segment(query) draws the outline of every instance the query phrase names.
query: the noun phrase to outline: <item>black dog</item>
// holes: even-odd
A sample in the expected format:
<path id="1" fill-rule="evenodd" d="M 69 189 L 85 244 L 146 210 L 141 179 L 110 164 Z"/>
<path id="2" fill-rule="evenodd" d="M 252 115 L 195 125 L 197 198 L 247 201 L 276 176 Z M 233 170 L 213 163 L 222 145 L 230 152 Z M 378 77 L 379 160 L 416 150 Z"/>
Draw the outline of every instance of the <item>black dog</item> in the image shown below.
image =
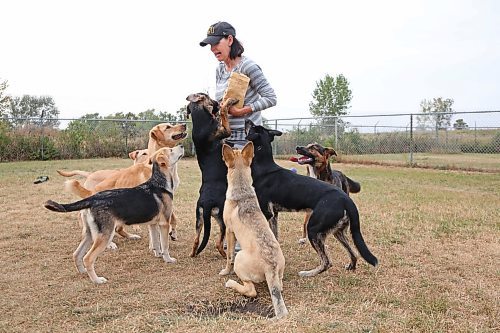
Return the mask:
<path id="1" fill-rule="evenodd" d="M 191 257 L 196 256 L 205 248 L 209 239 L 211 228 L 211 217 L 215 218 L 220 228 L 220 237 L 216 243 L 216 247 L 222 256 L 227 256 L 222 246 L 225 235 L 225 225 L 223 221 L 223 214 L 227 185 L 227 168 L 222 158 L 222 139 L 229 137 L 231 133 L 228 120 L 227 107 L 233 105 L 235 101 L 230 101 L 219 111 L 219 104 L 207 95 L 202 93 L 189 95 L 186 99 L 190 102 L 187 107 L 187 114 L 192 116 L 192 137 L 196 152 L 198 164 L 202 174 L 202 182 L 196 207 L 196 230 L 197 234 L 194 241 Z M 202 227 L 204 231 L 201 245 L 199 240 Z"/>
<path id="2" fill-rule="evenodd" d="M 154 157 L 152 175 L 149 180 L 138 186 L 131 188 L 116 189 L 99 192 L 85 199 L 69 204 L 62 204 L 49 200 L 44 204 L 45 208 L 58 212 L 69 212 L 82 210 L 82 241 L 73 255 L 77 269 L 82 273 L 86 272 L 94 283 L 100 284 L 108 281 L 103 277 L 96 276 L 94 266 L 97 258 L 112 240 L 116 227 L 125 225 L 144 224 L 159 224 L 160 238 L 163 259 L 169 263 L 176 262 L 175 258 L 170 257 L 169 250 L 169 222 L 172 212 L 173 189 L 177 186 L 174 179 L 174 166 L 184 153 L 182 145 L 174 148 L 161 148 Z"/>
<path id="3" fill-rule="evenodd" d="M 346 213 L 350 221 L 351 234 L 355 245 L 362 257 L 369 263 L 375 267 L 378 263 L 377 258 L 369 251 L 361 234 L 358 210 L 351 198 L 340 189 L 322 181 L 294 173 L 277 165 L 273 160 L 271 143 L 275 136 L 281 136 L 281 132 L 254 125 L 250 120 L 245 121 L 246 139 L 253 142 L 255 147 L 255 155 L 251 166 L 253 182 L 261 208 L 271 224 L 277 224 L 277 220 L 272 211 L 312 211 L 307 227 L 309 241 L 319 256 L 321 262 L 318 267 L 309 271 L 300 271 L 299 276 L 313 276 L 322 272 L 332 266 L 325 249 L 325 238 L 330 233 L 334 233 L 337 239 L 343 236 L 343 232 L 349 223 L 343 218 Z M 346 268 L 353 270 L 356 266 L 356 257 L 351 253 L 351 262 Z M 277 225 L 273 225 L 272 229 L 277 231 Z"/>

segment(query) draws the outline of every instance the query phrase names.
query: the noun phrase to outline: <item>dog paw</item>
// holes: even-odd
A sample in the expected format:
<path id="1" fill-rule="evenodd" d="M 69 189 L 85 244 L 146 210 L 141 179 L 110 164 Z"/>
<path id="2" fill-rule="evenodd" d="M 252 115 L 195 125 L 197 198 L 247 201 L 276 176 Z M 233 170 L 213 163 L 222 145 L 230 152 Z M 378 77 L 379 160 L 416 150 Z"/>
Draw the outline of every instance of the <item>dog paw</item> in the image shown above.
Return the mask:
<path id="1" fill-rule="evenodd" d="M 152 249 L 153 255 L 156 257 L 163 257 L 163 253 L 160 251 L 156 249 Z"/>
<path id="2" fill-rule="evenodd" d="M 225 283 L 225 287 L 228 288 L 234 288 L 235 285 L 237 285 L 237 282 L 231 279 L 230 279 Z"/>
<path id="3" fill-rule="evenodd" d="M 107 279 L 103 277 L 97 277 L 93 282 L 97 284 L 102 284 L 107 282 Z"/>
<path id="4" fill-rule="evenodd" d="M 127 238 L 127 239 L 132 240 L 137 240 L 141 239 L 141 236 L 134 234 L 130 234 Z"/>
<path id="5" fill-rule="evenodd" d="M 118 248 L 116 244 L 117 243 L 111 242 L 110 242 L 107 247 L 108 249 L 113 250 L 117 250 Z"/>
<path id="6" fill-rule="evenodd" d="M 350 271 L 354 271 L 356 269 L 356 265 L 351 263 L 350 263 L 348 264 L 347 264 L 344 266 L 346 270 Z"/>
<path id="7" fill-rule="evenodd" d="M 299 244 L 301 245 L 305 245 L 307 241 L 307 238 L 300 238 L 298 241 Z"/>
<path id="8" fill-rule="evenodd" d="M 308 271 L 301 271 L 297 274 L 301 277 L 310 277 L 316 275 L 315 272 L 315 270 L 312 270 Z"/>
<path id="9" fill-rule="evenodd" d="M 229 270 L 226 268 L 222 269 L 219 273 L 219 275 L 223 276 L 231 274 L 231 270 Z"/>
<path id="10" fill-rule="evenodd" d="M 168 256 L 163 256 L 164 261 L 167 263 L 175 263 L 177 260 L 175 258 Z"/>

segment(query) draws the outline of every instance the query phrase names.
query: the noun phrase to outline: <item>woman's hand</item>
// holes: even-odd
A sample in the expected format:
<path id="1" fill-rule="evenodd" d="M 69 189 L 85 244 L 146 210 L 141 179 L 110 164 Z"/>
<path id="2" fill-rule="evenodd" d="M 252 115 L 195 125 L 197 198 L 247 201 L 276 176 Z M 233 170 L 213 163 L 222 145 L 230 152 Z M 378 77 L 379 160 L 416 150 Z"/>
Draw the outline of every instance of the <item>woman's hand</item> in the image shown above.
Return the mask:
<path id="1" fill-rule="evenodd" d="M 228 113 L 234 117 L 242 117 L 247 115 L 251 113 L 252 111 L 250 106 L 244 106 L 241 108 L 237 108 L 236 106 L 232 106 L 228 111 Z"/>

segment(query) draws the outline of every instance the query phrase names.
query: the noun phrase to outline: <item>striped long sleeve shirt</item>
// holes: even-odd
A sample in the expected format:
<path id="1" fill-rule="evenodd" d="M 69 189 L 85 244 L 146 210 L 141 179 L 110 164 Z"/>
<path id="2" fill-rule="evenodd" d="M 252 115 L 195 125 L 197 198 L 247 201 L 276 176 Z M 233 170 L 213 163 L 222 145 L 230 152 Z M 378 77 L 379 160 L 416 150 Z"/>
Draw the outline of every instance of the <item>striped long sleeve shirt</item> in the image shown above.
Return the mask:
<path id="1" fill-rule="evenodd" d="M 249 86 L 245 96 L 244 105 L 251 106 L 253 112 L 243 117 L 233 117 L 229 114 L 229 121 L 232 134 L 228 141 L 245 142 L 244 124 L 246 119 L 250 119 L 254 123 L 258 125 L 262 125 L 262 117 L 260 111 L 276 105 L 277 99 L 275 92 L 268 82 L 261 69 L 254 61 L 242 55 L 240 63 L 232 70 L 244 74 L 250 78 Z M 228 85 L 229 78 L 231 73 L 226 70 L 225 64 L 222 61 L 216 69 L 216 86 L 215 99 L 221 103 L 225 91 Z"/>

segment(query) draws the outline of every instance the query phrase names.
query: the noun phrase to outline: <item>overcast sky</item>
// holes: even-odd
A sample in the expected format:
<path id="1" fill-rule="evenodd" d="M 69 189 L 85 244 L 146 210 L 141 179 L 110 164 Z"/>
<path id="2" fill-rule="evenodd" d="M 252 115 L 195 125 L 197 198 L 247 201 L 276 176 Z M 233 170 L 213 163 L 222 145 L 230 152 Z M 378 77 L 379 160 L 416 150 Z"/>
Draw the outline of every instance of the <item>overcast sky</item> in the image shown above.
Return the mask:
<path id="1" fill-rule="evenodd" d="M 263 115 L 268 119 L 310 116 L 308 106 L 317 81 L 327 74 L 334 76 L 342 74 L 348 79 L 353 95 L 351 115 L 418 112 L 421 100 L 436 97 L 453 98 L 456 111 L 500 110 L 500 1 L 491 0 L 367 1 L 259 1 L 138 1 L 2 0 L 1 5 L 0 80 L 9 80 L 8 95 L 19 96 L 24 94 L 53 96 L 62 118 L 73 118 L 97 112 L 104 116 L 117 112 L 141 112 L 151 108 L 173 113 L 186 104 L 185 97 L 191 93 L 208 90 L 213 95 L 216 60 L 208 47 L 202 48 L 198 43 L 205 37 L 208 26 L 222 19 L 234 25 L 237 36 L 245 47 L 245 54 L 260 65 L 278 95 L 278 105 L 265 111 Z"/>

